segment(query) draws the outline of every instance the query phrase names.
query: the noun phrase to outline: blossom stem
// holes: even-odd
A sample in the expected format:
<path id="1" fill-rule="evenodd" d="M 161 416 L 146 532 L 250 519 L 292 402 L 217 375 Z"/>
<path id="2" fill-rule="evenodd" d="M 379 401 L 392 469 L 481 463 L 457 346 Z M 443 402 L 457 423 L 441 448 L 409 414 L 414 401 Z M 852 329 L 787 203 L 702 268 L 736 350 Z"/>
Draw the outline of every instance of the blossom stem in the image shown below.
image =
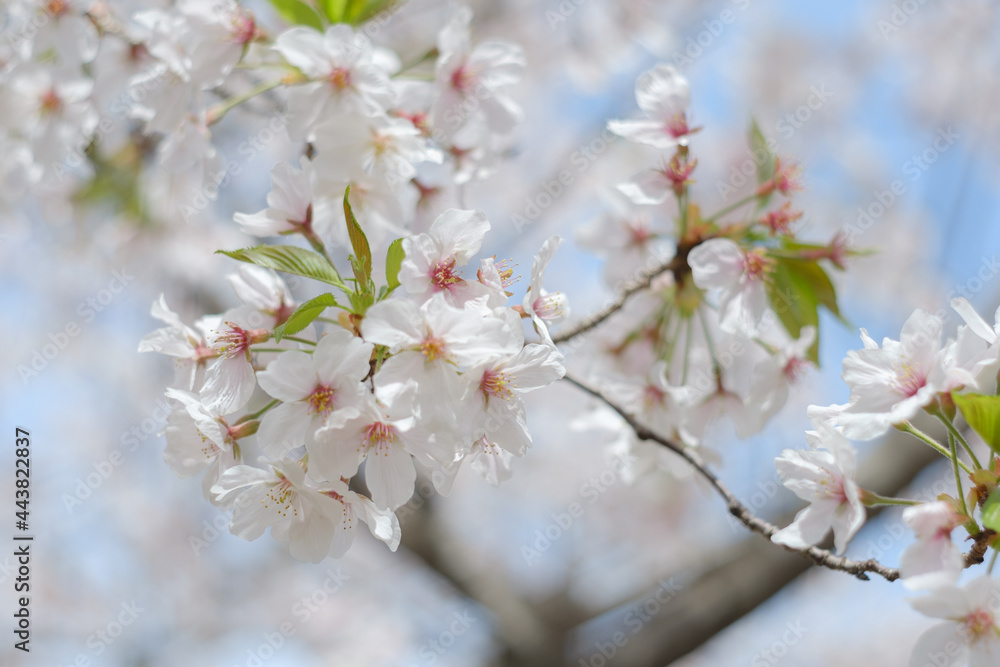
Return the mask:
<path id="1" fill-rule="evenodd" d="M 1000 550 L 994 549 L 987 572 L 987 575 L 991 575 L 995 564 L 996 563 L 998 554 L 1000 554 Z"/>
<path id="2" fill-rule="evenodd" d="M 251 348 L 252 352 L 257 353 L 279 353 L 288 351 L 287 349 L 275 348 Z M 311 350 L 301 350 L 307 353 L 311 353 Z"/>
<path id="3" fill-rule="evenodd" d="M 758 195 L 754 194 L 739 200 L 724 208 L 705 220 L 706 223 L 713 223 L 717 220 L 725 215 L 734 211 L 758 199 Z"/>
<path id="4" fill-rule="evenodd" d="M 284 339 L 315 346 L 318 344 L 314 342 L 306 339 L 293 336 L 289 336 L 285 335 Z"/>
<path id="5" fill-rule="evenodd" d="M 868 507 L 883 506 L 912 506 L 921 504 L 921 502 L 916 500 L 907 499 L 883 496 L 867 490 L 861 489 L 861 499 L 864 505 Z"/>
<path id="6" fill-rule="evenodd" d="M 693 318 L 687 316 L 686 320 L 685 335 L 685 342 L 684 359 L 681 384 L 686 386 L 688 375 L 691 352 L 691 340 L 694 328 L 693 323 Z"/>
<path id="7" fill-rule="evenodd" d="M 279 79 L 274 81 L 261 83 L 240 94 L 235 95 L 208 109 L 206 113 L 206 121 L 207 125 L 213 125 L 219 121 L 231 110 L 237 106 L 257 96 L 285 84 L 285 79 Z"/>
<path id="8" fill-rule="evenodd" d="M 281 402 L 277 399 L 274 399 L 263 408 L 255 413 L 245 415 L 235 422 L 237 425 L 250 420 L 258 419 L 262 415 L 274 407 Z"/>
<path id="9" fill-rule="evenodd" d="M 947 458 L 955 458 L 956 464 L 960 466 L 967 472 L 971 474 L 972 470 L 962 461 L 955 456 L 932 438 L 918 429 L 908 422 L 903 422 L 895 425 L 896 429 L 910 434 L 927 444 L 943 456 Z"/>
<path id="10" fill-rule="evenodd" d="M 977 469 L 983 469 L 982 465 L 976 456 L 971 446 L 954 425 L 951 419 L 947 418 L 943 413 L 939 411 L 933 412 L 944 424 L 948 430 L 950 436 L 953 436 L 961 443 L 973 462 Z"/>
<path id="11" fill-rule="evenodd" d="M 953 461 L 953 466 L 957 488 L 957 496 L 960 503 L 961 510 L 966 517 L 971 517 L 965 499 L 958 465 L 959 459 L 958 460 L 956 441 L 953 434 L 949 432 L 949 443 L 951 454 Z"/>

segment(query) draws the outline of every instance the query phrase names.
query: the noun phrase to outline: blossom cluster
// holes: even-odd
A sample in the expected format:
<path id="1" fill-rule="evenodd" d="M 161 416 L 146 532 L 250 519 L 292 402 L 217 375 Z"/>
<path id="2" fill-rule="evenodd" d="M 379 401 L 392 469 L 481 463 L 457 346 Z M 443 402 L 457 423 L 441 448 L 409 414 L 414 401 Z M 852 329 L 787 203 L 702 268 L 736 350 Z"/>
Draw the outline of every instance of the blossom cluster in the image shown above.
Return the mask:
<path id="1" fill-rule="evenodd" d="M 653 150 L 655 161 L 622 184 L 607 199 L 610 211 L 579 231 L 579 243 L 606 257 L 605 279 L 619 291 L 645 275 L 653 278 L 584 343 L 590 362 L 588 372 L 618 404 L 627 406 L 642 425 L 689 447 L 703 443 L 712 423 L 726 418 L 743 439 L 760 431 L 787 401 L 790 387 L 816 362 L 819 306 L 838 314 L 835 291 L 826 267 L 843 270 L 851 252 L 839 236 L 827 244 L 801 242 L 795 224 L 804 214 L 792 207 L 792 197 L 801 187 L 798 167 L 790 160 L 771 154 L 755 125 L 749 140 L 767 158 L 757 173 L 757 184 L 745 197 L 711 215 L 702 212 L 691 189 L 697 165 L 694 148 L 698 130 L 691 123 L 689 82 L 673 66 L 661 64 L 640 75 L 634 93 L 642 118 L 631 120 L 611 120 L 607 129 L 632 143 Z M 621 430 L 613 454 L 628 459 L 630 477 L 659 468 L 678 473 L 677 459 L 661 446 L 642 441 L 613 418 L 608 428 Z M 664 221 L 663 208 L 677 211 Z"/>
<path id="2" fill-rule="evenodd" d="M 408 77 L 394 52 L 374 47 L 360 30 L 339 22 L 322 32 L 306 25 L 289 28 L 270 40 L 238 3 L 180 3 L 170 10 L 142 12 L 136 19 L 148 28 L 142 42 L 153 59 L 162 97 L 149 103 L 146 131 L 165 132 L 159 159 L 182 170 L 215 158 L 208 129 L 231 109 L 264 92 L 282 89 L 287 135 L 307 147 L 297 164 L 278 162 L 264 211 L 234 215 L 241 230 L 255 237 L 298 237 L 308 245 L 265 245 L 225 253 L 248 264 L 229 279 L 242 306 L 186 325 L 161 296 L 151 313 L 166 325 L 141 341 L 139 351 L 156 351 L 174 357 L 178 375 L 166 395 L 177 405 L 166 429 L 165 461 L 180 476 L 202 474 L 205 496 L 233 513 L 231 532 L 252 541 L 270 527 L 273 538 L 288 543 L 293 557 L 314 562 L 346 552 L 359 520 L 394 550 L 402 537 L 395 511 L 412 497 L 419 470 L 431 478 L 437 491 L 446 494 L 464 461 L 494 485 L 509 476 L 512 457 L 524 455 L 531 442 L 522 395 L 563 376 L 562 358 L 548 334 L 548 323 L 568 313 L 565 298 L 542 289 L 545 268 L 561 241 L 554 236 L 539 251 L 522 304 L 508 306 L 514 270 L 494 255 L 477 259 L 490 225 L 483 211 L 451 208 L 440 213 L 423 233 L 408 232 L 419 204 L 436 190 L 434 178 L 452 186 L 489 175 L 500 147 L 521 115 L 502 89 L 518 80 L 524 63 L 518 46 L 501 42 L 471 43 L 468 8 L 456 8 L 428 57 L 430 80 Z M 238 64 L 262 74 L 277 66 L 284 75 L 219 105 L 198 109 L 198 92 L 219 87 Z M 298 303 L 276 269 L 338 289 Z M 377 286 L 372 248 L 386 250 L 385 283 Z M 343 279 L 332 256 L 345 253 L 354 278 Z M 539 342 L 526 342 L 523 320 L 531 321 Z"/>
<path id="3" fill-rule="evenodd" d="M 866 506 L 904 505 L 902 519 L 916 539 L 901 554 L 900 574 L 906 588 L 930 593 L 912 601 L 915 608 L 927 615 L 952 620 L 931 630 L 917 643 L 912 664 L 923 665 L 931 654 L 940 653 L 948 644 L 973 664 L 993 664 L 1000 649 L 1000 599 L 995 581 L 987 576 L 958 589 L 958 578 L 969 563 L 980 562 L 988 547 L 993 547 L 999 525 L 994 512 L 1000 496 L 995 494 L 1000 476 L 1000 458 L 995 430 L 1000 416 L 1000 398 L 995 393 L 1000 365 L 1000 310 L 993 325 L 987 323 L 964 298 L 955 298 L 951 305 L 964 322 L 953 336 L 944 341 L 944 316 L 917 310 L 904 323 L 898 341 L 886 337 L 880 345 L 861 329 L 863 349 L 849 352 L 843 363 L 843 380 L 851 390 L 847 404 L 810 407 L 809 414 L 817 430 L 807 433 L 808 451 L 785 450 L 775 462 L 786 487 L 810 504 L 797 515 L 793 523 L 771 537 L 774 542 L 799 549 L 819 543 L 832 528 L 837 550 L 842 553 L 866 519 Z M 955 472 L 956 492 L 929 502 L 887 497 L 859 487 L 855 480 L 856 454 L 849 440 L 871 440 L 893 428 L 912 434 L 950 460 Z M 916 428 L 910 422 L 922 412 L 942 420 L 949 433 L 947 447 Z M 992 450 L 983 463 L 954 422 L 959 413 Z M 951 535 L 960 526 L 979 549 L 978 560 L 967 560 Z"/>

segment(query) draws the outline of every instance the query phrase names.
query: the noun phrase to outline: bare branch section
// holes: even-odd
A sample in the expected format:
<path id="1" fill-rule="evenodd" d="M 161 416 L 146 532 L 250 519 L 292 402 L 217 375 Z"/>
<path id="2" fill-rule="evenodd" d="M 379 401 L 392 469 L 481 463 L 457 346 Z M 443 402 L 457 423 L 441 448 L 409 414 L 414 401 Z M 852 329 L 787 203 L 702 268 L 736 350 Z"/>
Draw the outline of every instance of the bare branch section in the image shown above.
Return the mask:
<path id="1" fill-rule="evenodd" d="M 614 301 L 590 315 L 572 327 L 553 337 L 553 342 L 558 344 L 567 342 L 574 338 L 595 328 L 616 312 L 620 310 L 631 296 L 649 287 L 656 278 L 666 272 L 677 272 L 686 266 L 686 253 L 679 253 L 670 260 L 650 270 L 641 272 L 637 278 L 627 283 L 618 293 Z"/>
<path id="2" fill-rule="evenodd" d="M 668 448 L 691 464 L 701 476 L 705 478 L 726 502 L 728 511 L 749 529 L 769 539 L 781 529 L 769 522 L 756 516 L 744 505 L 734 495 L 709 468 L 705 462 L 692 450 L 659 435 L 644 427 L 622 408 L 604 396 L 598 390 L 567 374 L 565 379 L 605 403 L 622 417 L 629 425 L 640 439 L 653 441 Z M 812 560 L 818 565 L 834 570 L 846 572 L 864 580 L 869 580 L 868 573 L 878 574 L 890 582 L 898 579 L 900 574 L 898 569 L 888 567 L 874 559 L 858 561 L 835 555 L 831 551 L 813 546 L 801 549 L 780 545 L 786 550 Z"/>

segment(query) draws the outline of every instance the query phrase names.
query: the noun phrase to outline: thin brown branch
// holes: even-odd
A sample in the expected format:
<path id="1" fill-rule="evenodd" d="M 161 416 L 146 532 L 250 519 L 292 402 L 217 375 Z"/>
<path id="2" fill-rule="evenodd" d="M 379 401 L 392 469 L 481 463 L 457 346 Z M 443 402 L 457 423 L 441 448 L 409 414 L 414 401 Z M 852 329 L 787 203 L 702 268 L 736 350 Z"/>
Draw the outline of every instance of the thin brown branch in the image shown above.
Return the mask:
<path id="1" fill-rule="evenodd" d="M 692 450 L 657 434 L 638 423 L 633 416 L 605 396 L 598 390 L 568 374 L 563 378 L 605 403 L 622 417 L 629 425 L 640 439 L 653 441 L 668 448 L 691 464 L 700 475 L 705 478 L 727 503 L 728 511 L 749 529 L 769 539 L 781 529 L 762 518 L 756 516 L 744 505 L 736 497 L 709 468 L 705 462 Z M 785 545 L 780 545 L 786 550 L 812 560 L 818 565 L 834 570 L 846 572 L 864 580 L 869 580 L 867 573 L 875 573 L 890 581 L 894 581 L 900 577 L 899 569 L 887 567 L 875 559 L 857 561 L 838 556 L 828 550 L 813 546 L 799 549 Z"/>
<path id="2" fill-rule="evenodd" d="M 637 278 L 625 284 L 612 302 L 587 317 L 572 327 L 553 337 L 553 342 L 558 344 L 567 342 L 577 336 L 587 332 L 599 325 L 612 315 L 621 309 L 628 299 L 636 293 L 648 288 L 657 277 L 668 271 L 673 272 L 680 270 L 686 263 L 685 255 L 679 254 L 670 260 L 651 269 L 640 273 Z"/>

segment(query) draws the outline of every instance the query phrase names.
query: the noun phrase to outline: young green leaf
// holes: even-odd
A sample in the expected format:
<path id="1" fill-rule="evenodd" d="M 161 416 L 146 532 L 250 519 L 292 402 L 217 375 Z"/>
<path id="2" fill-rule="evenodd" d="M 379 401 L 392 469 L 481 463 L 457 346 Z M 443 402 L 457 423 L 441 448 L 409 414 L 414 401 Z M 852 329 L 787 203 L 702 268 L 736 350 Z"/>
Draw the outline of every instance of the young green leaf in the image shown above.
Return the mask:
<path id="1" fill-rule="evenodd" d="M 953 393 L 952 398 L 968 424 L 994 452 L 1000 453 L 1000 396 L 980 394 L 961 394 Z"/>
<path id="2" fill-rule="evenodd" d="M 280 341 L 284 336 L 294 334 L 301 331 L 315 320 L 327 307 L 340 307 L 331 293 L 326 293 L 305 302 L 300 305 L 285 322 L 274 329 L 274 341 Z"/>
<path id="3" fill-rule="evenodd" d="M 774 177 L 775 169 L 775 156 L 768 146 L 767 140 L 763 135 L 755 119 L 751 119 L 751 123 L 749 131 L 749 142 L 752 152 L 753 159 L 757 164 L 756 178 L 758 185 L 762 184 L 770 180 Z"/>
<path id="4" fill-rule="evenodd" d="M 790 335 L 797 338 L 803 326 L 810 325 L 818 327 L 818 308 L 822 305 L 843 321 L 836 298 L 835 288 L 823 268 L 816 261 L 782 257 L 772 257 L 775 263 L 774 270 L 767 284 L 767 292 L 772 307 L 778 315 L 783 325 Z M 818 346 L 819 340 L 818 336 L 809 353 L 810 358 L 814 363 L 818 363 Z"/>
<path id="5" fill-rule="evenodd" d="M 371 275 L 372 259 L 369 243 L 354 214 L 349 202 L 350 186 L 347 186 L 344 197 L 344 210 L 346 223 L 356 262 L 352 262 L 359 289 L 363 291 L 367 290 Z"/>
<path id="6" fill-rule="evenodd" d="M 405 253 L 402 247 L 402 238 L 393 241 L 388 248 L 386 259 L 386 276 L 388 291 L 390 292 L 396 289 L 400 284 L 398 277 L 402 262 L 405 257 Z"/>
<path id="7" fill-rule="evenodd" d="M 982 508 L 981 516 L 983 525 L 985 528 L 1000 532 L 1000 489 L 996 489 L 991 494 Z"/>
<path id="8" fill-rule="evenodd" d="M 340 23 L 345 22 L 347 9 L 348 9 L 349 0 L 320 0 L 320 4 L 328 20 L 332 23 Z"/>
<path id="9" fill-rule="evenodd" d="M 393 0 L 347 0 L 347 8 L 345 14 L 345 21 L 353 25 L 358 25 L 368 20 L 391 5 Z"/>
<path id="10" fill-rule="evenodd" d="M 295 246 L 271 246 L 264 245 L 230 251 L 220 250 L 216 252 L 240 261 L 297 275 L 314 279 L 347 290 L 347 289 L 335 267 L 325 258 L 316 252 Z"/>
<path id="11" fill-rule="evenodd" d="M 298 25 L 305 25 L 323 31 L 323 22 L 315 8 L 301 0 L 271 0 L 271 2 L 280 16 L 290 23 Z"/>

